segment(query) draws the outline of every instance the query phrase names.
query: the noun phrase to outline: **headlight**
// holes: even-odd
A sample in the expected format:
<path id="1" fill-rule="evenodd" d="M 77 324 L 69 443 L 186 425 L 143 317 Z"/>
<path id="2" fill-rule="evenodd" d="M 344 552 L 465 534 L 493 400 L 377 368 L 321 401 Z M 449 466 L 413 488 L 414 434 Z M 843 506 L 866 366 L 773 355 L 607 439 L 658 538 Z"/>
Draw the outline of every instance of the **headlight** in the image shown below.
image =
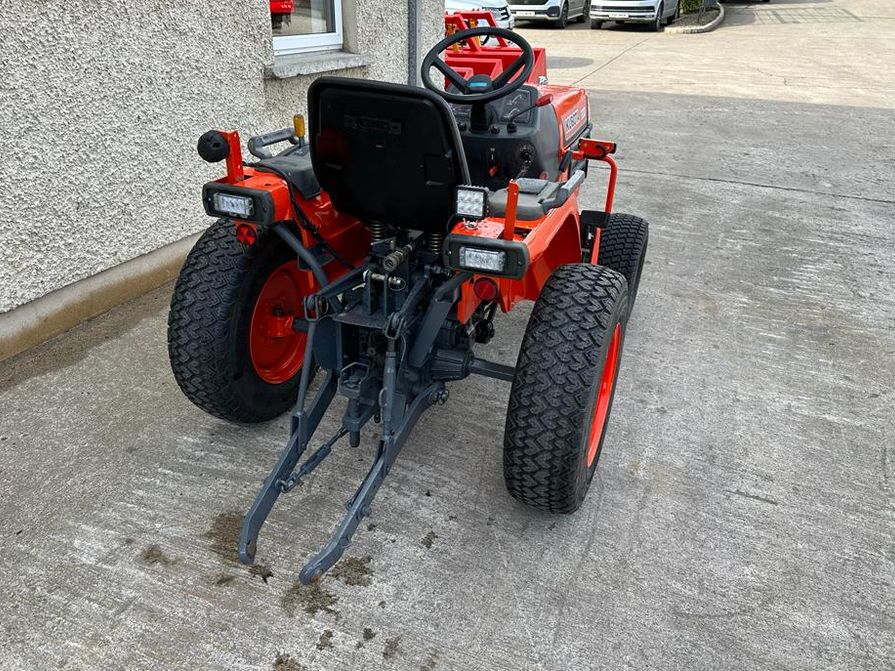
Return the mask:
<path id="1" fill-rule="evenodd" d="M 203 204 L 208 215 L 249 221 L 263 226 L 274 223 L 274 203 L 271 193 L 265 190 L 241 187 L 219 182 L 211 182 L 204 185 L 203 190 Z"/>
<path id="2" fill-rule="evenodd" d="M 227 194 L 218 192 L 213 194 L 213 203 L 215 211 L 235 218 L 250 219 L 254 212 L 254 204 L 253 199 L 249 197 Z"/>
<path id="3" fill-rule="evenodd" d="M 455 212 L 456 216 L 464 219 L 473 220 L 480 220 L 486 217 L 487 211 L 487 190 L 481 187 L 465 186 L 459 186 L 456 191 Z"/>
<path id="4" fill-rule="evenodd" d="M 444 255 L 444 262 L 447 267 L 457 270 L 465 270 L 481 274 L 520 279 L 525 275 L 529 266 L 529 251 L 524 243 L 500 239 L 485 238 L 477 236 L 460 234 L 450 234 L 445 238 Z"/>

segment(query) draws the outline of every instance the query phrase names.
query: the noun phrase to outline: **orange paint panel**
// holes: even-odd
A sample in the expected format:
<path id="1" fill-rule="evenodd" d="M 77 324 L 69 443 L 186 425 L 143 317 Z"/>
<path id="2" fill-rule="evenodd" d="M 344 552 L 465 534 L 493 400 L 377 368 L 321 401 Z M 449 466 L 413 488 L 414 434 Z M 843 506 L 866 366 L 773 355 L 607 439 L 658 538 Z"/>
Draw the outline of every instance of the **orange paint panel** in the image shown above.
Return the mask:
<path id="1" fill-rule="evenodd" d="M 535 221 L 520 222 L 516 230 L 523 227 L 527 229 L 527 235 L 514 234 L 513 239 L 526 245 L 529 251 L 530 263 L 527 273 L 520 279 L 498 278 L 497 282 L 500 291 L 499 304 L 502 312 L 508 312 L 521 300 L 535 300 L 554 269 L 560 265 L 581 262 L 580 233 L 580 217 L 578 208 L 577 195 L 573 195 L 562 206 L 551 211 L 544 217 Z M 503 237 L 505 221 L 501 219 L 489 218 L 477 223 L 473 229 L 461 222 L 454 226 L 452 233 L 495 239 Z M 474 276 L 461 286 L 461 297 L 458 307 L 458 321 L 466 324 L 482 301 L 474 294 L 473 283 L 478 276 Z"/>

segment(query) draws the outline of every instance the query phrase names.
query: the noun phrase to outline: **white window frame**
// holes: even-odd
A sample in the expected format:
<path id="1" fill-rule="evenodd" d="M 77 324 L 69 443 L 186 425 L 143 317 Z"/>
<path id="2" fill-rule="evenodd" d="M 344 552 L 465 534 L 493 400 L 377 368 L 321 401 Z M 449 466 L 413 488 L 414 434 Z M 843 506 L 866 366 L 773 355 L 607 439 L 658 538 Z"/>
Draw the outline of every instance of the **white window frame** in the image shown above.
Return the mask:
<path id="1" fill-rule="evenodd" d="M 274 56 L 281 56 L 297 54 L 339 50 L 343 48 L 343 35 L 342 4 L 341 0 L 329 0 L 332 6 L 335 31 L 326 33 L 318 33 L 301 35 L 273 36 L 273 46 Z"/>

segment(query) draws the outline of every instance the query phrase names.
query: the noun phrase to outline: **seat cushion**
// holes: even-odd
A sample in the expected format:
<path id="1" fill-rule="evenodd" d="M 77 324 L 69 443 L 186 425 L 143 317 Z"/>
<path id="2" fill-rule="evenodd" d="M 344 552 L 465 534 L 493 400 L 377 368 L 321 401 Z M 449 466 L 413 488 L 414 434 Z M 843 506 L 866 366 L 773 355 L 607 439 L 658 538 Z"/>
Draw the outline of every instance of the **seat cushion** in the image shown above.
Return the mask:
<path id="1" fill-rule="evenodd" d="M 308 149 L 306 146 L 301 149 L 296 149 L 285 154 L 261 160 L 256 164 L 260 169 L 268 168 L 275 172 L 282 174 L 288 181 L 305 199 L 313 198 L 321 194 L 321 187 L 315 175 Z"/>
<path id="2" fill-rule="evenodd" d="M 517 219 L 526 221 L 537 220 L 544 216 L 548 210 L 544 205 L 545 201 L 549 201 L 560 187 L 560 183 L 546 180 L 529 178 L 522 178 L 517 181 L 519 192 L 516 215 Z M 489 205 L 489 216 L 502 217 L 506 216 L 508 189 L 502 189 L 489 193 L 488 201 Z"/>

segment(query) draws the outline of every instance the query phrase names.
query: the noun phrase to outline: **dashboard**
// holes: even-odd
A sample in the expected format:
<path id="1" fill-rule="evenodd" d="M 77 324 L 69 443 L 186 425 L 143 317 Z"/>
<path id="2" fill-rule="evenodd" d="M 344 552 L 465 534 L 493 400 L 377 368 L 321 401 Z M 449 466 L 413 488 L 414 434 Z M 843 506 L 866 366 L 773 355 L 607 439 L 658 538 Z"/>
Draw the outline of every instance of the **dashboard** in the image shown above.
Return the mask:
<path id="1" fill-rule="evenodd" d="M 536 91 L 530 87 L 524 86 L 510 94 L 488 104 L 497 114 L 497 118 L 502 122 L 507 122 L 516 113 L 533 106 L 536 100 Z M 450 104 L 455 117 L 459 121 L 469 121 L 470 113 L 470 105 Z M 534 117 L 535 109 L 530 109 L 515 119 L 516 124 L 531 124 Z"/>

